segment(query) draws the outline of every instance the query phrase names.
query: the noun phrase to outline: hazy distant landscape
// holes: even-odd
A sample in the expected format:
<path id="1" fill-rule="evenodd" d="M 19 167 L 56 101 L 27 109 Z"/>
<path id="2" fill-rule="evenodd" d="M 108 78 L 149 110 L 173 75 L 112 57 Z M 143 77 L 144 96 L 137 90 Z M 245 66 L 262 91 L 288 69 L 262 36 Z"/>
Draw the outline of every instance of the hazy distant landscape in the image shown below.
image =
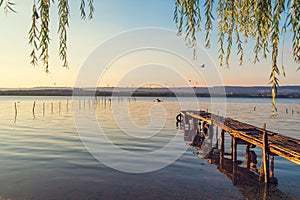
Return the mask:
<path id="1" fill-rule="evenodd" d="M 225 91 L 224 91 L 222 86 L 216 86 L 214 87 L 200 87 L 186 88 L 182 87 L 164 88 L 156 88 L 142 87 L 138 88 L 128 87 L 98 87 L 95 93 L 94 88 L 80 88 L 58 87 L 37 87 L 33 88 L 11 89 L 6 89 L 4 88 L 0 89 L 0 95 L 3 96 L 70 96 L 74 95 L 81 96 L 148 96 L 159 96 L 163 97 L 186 96 L 194 96 L 195 93 L 199 97 L 220 96 L 224 96 L 224 92 L 225 92 L 227 97 L 271 97 L 271 88 L 266 86 L 246 86 L 248 87 L 240 86 L 225 86 Z M 278 89 L 278 93 L 277 97 L 282 98 L 300 98 L 300 86 L 279 86 Z"/>

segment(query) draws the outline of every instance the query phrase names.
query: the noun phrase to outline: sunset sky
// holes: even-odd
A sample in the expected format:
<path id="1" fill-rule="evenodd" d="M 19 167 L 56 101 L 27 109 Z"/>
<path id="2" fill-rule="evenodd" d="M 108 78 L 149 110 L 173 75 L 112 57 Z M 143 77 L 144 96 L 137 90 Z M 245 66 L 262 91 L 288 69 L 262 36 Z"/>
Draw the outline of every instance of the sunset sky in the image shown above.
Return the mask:
<path id="1" fill-rule="evenodd" d="M 51 32 L 50 63 L 50 74 L 45 73 L 42 65 L 34 67 L 29 64 L 30 60 L 29 56 L 31 49 L 28 43 L 28 33 L 31 23 L 32 1 L 27 1 L 15 0 L 17 13 L 5 13 L 2 6 L 0 13 L 0 24 L 1 28 L 0 47 L 0 88 L 17 88 L 47 86 L 73 86 L 79 71 L 83 64 L 90 54 L 95 49 L 102 43 L 113 36 L 133 29 L 147 27 L 155 27 L 169 29 L 176 31 L 176 27 L 173 21 L 174 4 L 174 0 L 153 0 L 149 1 L 135 0 L 126 1 L 124 0 L 100 0 L 95 1 L 95 15 L 93 20 L 81 20 L 79 12 L 80 1 L 70 1 L 70 27 L 68 33 L 68 53 L 69 69 L 62 68 L 62 63 L 59 59 L 58 52 L 59 42 L 57 38 L 57 3 L 53 4 L 50 15 L 51 21 L 50 28 Z M 239 66 L 236 51 L 232 51 L 230 69 L 217 66 L 225 85 L 267 85 L 269 81 L 269 77 L 271 66 L 270 54 L 268 59 L 254 65 L 253 62 L 253 46 L 250 44 L 244 46 L 245 54 L 244 66 Z M 181 86 L 178 76 L 163 69 L 160 70 L 159 65 L 153 65 L 147 68 L 149 62 L 129 76 L 131 79 L 121 86 L 141 85 L 147 76 L 147 83 L 151 84 L 151 77 L 153 77 L 153 82 L 159 82 L 171 86 Z M 280 85 L 300 85 L 299 72 L 296 72 L 297 66 L 293 61 L 291 57 L 291 34 L 287 33 L 285 40 L 285 47 L 283 53 L 286 72 L 286 77 L 280 77 Z M 120 74 L 116 73 L 122 69 L 123 71 L 130 68 L 130 63 L 142 65 L 142 62 L 136 62 L 135 59 L 139 59 L 143 62 L 143 56 L 136 53 L 120 59 L 107 73 L 101 82 L 100 86 L 115 86 L 120 79 Z M 218 64 L 217 21 L 214 24 L 214 30 L 211 38 L 212 42 L 211 48 L 206 50 L 208 54 L 214 63 Z M 199 79 L 191 73 L 190 74 L 188 69 L 180 72 L 195 86 L 205 86 L 205 81 Z M 205 33 L 198 33 L 198 41 L 200 45 L 204 44 Z M 178 65 L 179 61 L 171 59 L 175 63 L 169 62 L 169 67 Z M 170 59 L 167 54 L 160 59 Z M 281 57 L 278 62 L 281 66 Z M 126 60 L 127 65 L 123 64 Z"/>

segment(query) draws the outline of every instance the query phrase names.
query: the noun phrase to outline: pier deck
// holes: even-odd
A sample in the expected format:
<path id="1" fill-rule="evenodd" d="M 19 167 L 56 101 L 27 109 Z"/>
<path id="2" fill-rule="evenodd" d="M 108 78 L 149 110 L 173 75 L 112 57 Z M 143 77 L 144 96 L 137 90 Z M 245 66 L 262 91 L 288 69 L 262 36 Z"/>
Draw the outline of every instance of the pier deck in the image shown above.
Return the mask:
<path id="1" fill-rule="evenodd" d="M 217 126 L 229 134 L 234 138 L 239 139 L 248 143 L 258 146 L 263 147 L 263 135 L 265 131 L 268 138 L 268 149 L 269 153 L 285 158 L 295 163 L 300 165 L 300 140 L 286 136 L 270 131 L 245 123 L 226 117 L 225 118 L 208 112 L 202 111 L 183 111 L 180 113 L 184 116 L 186 116 L 203 121 L 205 121 L 215 126 Z"/>

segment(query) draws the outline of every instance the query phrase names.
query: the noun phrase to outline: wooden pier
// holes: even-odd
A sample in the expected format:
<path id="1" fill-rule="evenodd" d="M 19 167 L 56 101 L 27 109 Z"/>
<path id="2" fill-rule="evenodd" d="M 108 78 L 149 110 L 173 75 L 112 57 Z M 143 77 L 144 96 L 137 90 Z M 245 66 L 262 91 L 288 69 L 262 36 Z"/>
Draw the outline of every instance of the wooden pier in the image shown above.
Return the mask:
<path id="1" fill-rule="evenodd" d="M 220 153 L 224 155 L 224 140 L 225 142 L 224 134 L 227 133 L 231 136 L 231 158 L 233 162 L 237 162 L 237 145 L 246 145 L 246 156 L 249 155 L 249 151 L 251 147 L 260 146 L 262 149 L 263 170 L 264 182 L 267 184 L 274 175 L 274 156 L 280 156 L 295 163 L 300 165 L 300 140 L 286 136 L 270 131 L 266 130 L 266 125 L 262 128 L 261 128 L 245 123 L 227 117 L 223 117 L 204 111 L 182 111 L 177 117 L 177 122 L 182 124 L 185 129 L 192 130 L 197 130 L 202 129 L 201 125 L 204 121 L 210 125 L 207 137 L 211 139 L 214 127 L 218 135 L 218 131 L 220 128 L 220 133 L 216 141 L 216 146 L 220 145 Z M 247 166 L 250 167 L 248 162 Z"/>

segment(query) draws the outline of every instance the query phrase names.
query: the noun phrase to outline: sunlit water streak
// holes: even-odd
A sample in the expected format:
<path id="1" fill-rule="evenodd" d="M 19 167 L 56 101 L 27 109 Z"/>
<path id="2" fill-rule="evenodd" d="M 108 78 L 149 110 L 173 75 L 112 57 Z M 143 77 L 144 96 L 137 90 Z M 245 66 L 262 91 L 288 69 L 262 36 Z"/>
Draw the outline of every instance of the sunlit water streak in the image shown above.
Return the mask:
<path id="1" fill-rule="evenodd" d="M 70 97 L 0 97 L 0 197 L 15 199 L 152 199 L 189 199 L 210 198 L 243 199 L 242 195 L 226 176 L 217 171 L 214 166 L 192 154 L 195 150 L 192 146 L 174 163 L 161 170 L 144 174 L 128 174 L 111 169 L 100 163 L 90 155 L 82 144 L 76 130 L 73 118 L 72 106 L 79 106 L 83 122 L 88 126 L 90 118 L 96 116 L 111 141 L 126 151 L 147 152 L 158 150 L 168 143 L 174 136 L 177 130 L 175 124 L 175 116 L 180 112 L 180 106 L 175 98 L 163 98 L 164 102 L 155 105 L 152 98 L 137 98 L 128 102 L 127 98 L 113 100 L 114 107 L 107 101 L 100 97 L 96 100 L 87 97 L 77 98 L 73 103 Z M 227 112 L 222 114 L 222 107 L 218 108 L 218 103 L 215 109 L 221 115 L 228 116 L 260 127 L 265 122 L 268 129 L 296 138 L 300 139 L 300 114 L 299 99 L 277 99 L 278 115 L 275 119 L 271 117 L 271 105 L 269 99 L 250 99 L 232 98 L 227 100 Z M 275 157 L 275 175 L 279 180 L 278 188 L 296 199 L 300 197 L 299 187 L 300 181 L 300 167 L 284 159 Z M 126 128 L 126 123 L 133 122 L 137 127 L 127 126 L 131 134 L 142 134 L 147 138 L 142 138 L 130 136 L 120 130 L 115 121 L 116 117 L 112 115 L 112 109 L 119 120 L 124 118 L 123 124 Z M 143 132 L 137 131 L 151 123 L 151 117 L 159 115 L 164 119 L 162 126 L 155 121 L 148 131 Z M 210 109 L 210 98 L 199 98 L 199 105 L 202 110 Z M 244 147 L 239 147 L 238 160 L 244 160 Z M 126 108 L 130 114 L 131 122 L 124 114 Z M 190 105 L 190 99 L 186 98 L 181 103 Z M 226 139 L 226 149 L 230 149 L 229 138 Z M 14 102 L 17 102 L 17 116 L 15 116 Z M 36 104 L 34 115 L 32 109 L 34 100 Z M 182 146 L 187 144 L 182 138 Z M 160 130 L 152 136 L 153 131 Z M 43 112 L 43 102 L 46 106 Z M 118 159 L 124 159 L 121 154 Z M 53 102 L 53 111 L 50 109 Z M 116 114 L 115 110 L 120 110 Z M 106 147 L 101 147 L 105 151 Z"/>

